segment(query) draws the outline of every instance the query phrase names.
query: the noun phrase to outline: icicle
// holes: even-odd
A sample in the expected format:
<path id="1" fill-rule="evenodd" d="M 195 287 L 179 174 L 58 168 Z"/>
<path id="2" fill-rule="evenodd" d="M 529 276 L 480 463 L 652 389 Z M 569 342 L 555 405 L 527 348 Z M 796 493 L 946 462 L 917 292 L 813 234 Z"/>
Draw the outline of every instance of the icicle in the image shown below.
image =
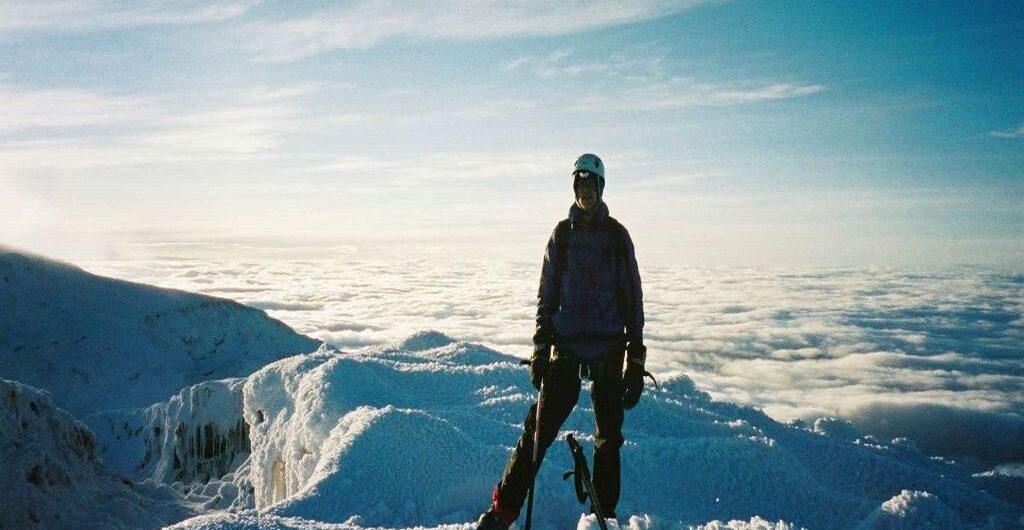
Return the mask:
<path id="1" fill-rule="evenodd" d="M 271 497 L 272 503 L 276 503 L 285 499 L 287 495 L 285 477 L 285 464 L 279 456 L 272 464 L 271 475 Z"/>

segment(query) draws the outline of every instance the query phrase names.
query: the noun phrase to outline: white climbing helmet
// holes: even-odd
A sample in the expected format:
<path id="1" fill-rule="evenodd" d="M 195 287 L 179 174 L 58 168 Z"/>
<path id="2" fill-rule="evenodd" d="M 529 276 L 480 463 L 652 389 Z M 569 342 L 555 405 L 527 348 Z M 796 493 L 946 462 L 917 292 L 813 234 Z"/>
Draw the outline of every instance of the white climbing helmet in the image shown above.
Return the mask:
<path id="1" fill-rule="evenodd" d="M 587 152 L 576 159 L 572 172 L 574 174 L 579 171 L 586 171 L 594 173 L 602 179 L 605 177 L 605 169 L 602 160 L 596 155 Z"/>
<path id="2" fill-rule="evenodd" d="M 603 196 L 603 190 L 605 186 L 605 168 L 601 159 L 596 155 L 590 153 L 586 153 L 577 158 L 574 164 L 572 172 L 573 180 L 573 189 L 575 191 L 581 179 L 586 178 L 597 178 L 597 185 L 598 197 Z"/>

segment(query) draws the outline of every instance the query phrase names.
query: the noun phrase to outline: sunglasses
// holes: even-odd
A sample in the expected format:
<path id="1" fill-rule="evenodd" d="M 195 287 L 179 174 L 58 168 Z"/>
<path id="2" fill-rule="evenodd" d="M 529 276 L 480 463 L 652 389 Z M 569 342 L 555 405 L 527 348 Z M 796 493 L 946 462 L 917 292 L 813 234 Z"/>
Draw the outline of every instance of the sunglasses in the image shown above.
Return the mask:
<path id="1" fill-rule="evenodd" d="M 598 174 L 585 170 L 580 170 L 573 173 L 574 176 L 582 179 L 586 179 L 592 177 L 598 177 Z"/>

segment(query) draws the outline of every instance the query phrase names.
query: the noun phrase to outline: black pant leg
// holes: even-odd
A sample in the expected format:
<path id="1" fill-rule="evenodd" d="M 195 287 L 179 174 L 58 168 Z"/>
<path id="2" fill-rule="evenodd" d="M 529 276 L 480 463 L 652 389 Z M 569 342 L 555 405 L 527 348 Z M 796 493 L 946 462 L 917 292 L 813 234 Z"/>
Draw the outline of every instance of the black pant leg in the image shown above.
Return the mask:
<path id="1" fill-rule="evenodd" d="M 568 359 L 557 359 L 552 362 L 550 370 L 544 381 L 544 385 L 540 397 L 541 410 L 538 460 L 542 462 L 548 448 L 554 441 L 562 425 L 574 408 L 580 391 L 580 385 L 576 363 Z M 535 472 L 532 465 L 533 453 L 533 441 L 536 419 L 537 403 L 533 403 L 524 422 L 524 431 L 511 455 L 501 480 L 496 488 L 495 501 L 500 509 L 507 512 L 518 513 L 524 502 Z"/>
<path id="2" fill-rule="evenodd" d="M 620 449 L 624 442 L 622 427 L 624 420 L 624 411 L 621 401 L 623 391 L 622 374 L 623 354 L 615 352 L 608 356 L 604 363 L 600 376 L 596 379 L 592 388 L 592 397 L 595 414 L 595 438 L 593 483 L 604 514 L 608 517 L 614 516 L 620 493 Z"/>

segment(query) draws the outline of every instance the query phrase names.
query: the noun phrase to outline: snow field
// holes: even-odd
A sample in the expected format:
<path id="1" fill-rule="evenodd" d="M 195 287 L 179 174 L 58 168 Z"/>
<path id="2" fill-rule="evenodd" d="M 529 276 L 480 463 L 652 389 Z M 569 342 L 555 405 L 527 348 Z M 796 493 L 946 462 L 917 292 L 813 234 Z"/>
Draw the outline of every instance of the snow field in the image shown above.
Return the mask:
<path id="1" fill-rule="evenodd" d="M 434 332 L 422 332 L 391 345 L 341 353 L 328 347 L 283 359 L 289 353 L 314 350 L 316 343 L 258 311 L 229 301 L 95 277 L 73 267 L 0 250 L 0 374 L 23 382 L 0 380 L 0 529 L 156 528 L 180 520 L 173 528 L 412 529 L 468 530 L 487 505 L 534 394 L 518 358 Z M 955 463 L 925 456 L 907 439 L 884 440 L 864 435 L 850 421 L 832 418 L 782 424 L 755 409 L 710 399 L 685 373 L 662 370 L 660 390 L 649 387 L 639 407 L 627 413 L 623 454 L 623 497 L 618 509 L 622 529 L 811 529 L 1023 528 L 1024 518 L 1020 500 L 1024 475 L 1017 464 L 973 475 Z M 572 465 L 565 442 L 557 441 L 537 479 L 536 530 L 564 529 L 584 511 L 560 473 Z M 563 428 L 591 447 L 593 422 L 588 390 L 583 391 L 577 408 Z"/>
<path id="2" fill-rule="evenodd" d="M 244 415 L 251 427 L 252 455 L 249 462 L 256 511 L 208 516 L 180 523 L 174 528 L 468 528 L 489 503 L 490 493 L 520 432 L 533 392 L 517 358 L 426 331 L 394 345 L 344 354 L 325 347 L 313 354 L 296 356 L 267 366 L 245 380 Z M 668 377 L 659 390 L 649 387 L 639 407 L 627 413 L 623 454 L 623 493 L 618 512 L 624 527 L 640 530 L 651 528 L 913 528 L 925 522 L 936 527 L 1014 528 L 1021 510 L 978 489 L 975 479 L 956 465 L 926 457 L 906 441 L 883 442 L 860 434 L 846 421 L 822 418 L 811 428 L 800 423 L 780 424 L 757 410 L 711 400 L 681 373 Z M 584 511 L 560 473 L 572 467 L 569 451 L 560 439 L 550 450 L 538 478 L 534 526 L 539 530 L 562 528 Z M 574 432 L 586 448 L 592 444 L 592 410 L 586 389 L 563 429 Z"/>

